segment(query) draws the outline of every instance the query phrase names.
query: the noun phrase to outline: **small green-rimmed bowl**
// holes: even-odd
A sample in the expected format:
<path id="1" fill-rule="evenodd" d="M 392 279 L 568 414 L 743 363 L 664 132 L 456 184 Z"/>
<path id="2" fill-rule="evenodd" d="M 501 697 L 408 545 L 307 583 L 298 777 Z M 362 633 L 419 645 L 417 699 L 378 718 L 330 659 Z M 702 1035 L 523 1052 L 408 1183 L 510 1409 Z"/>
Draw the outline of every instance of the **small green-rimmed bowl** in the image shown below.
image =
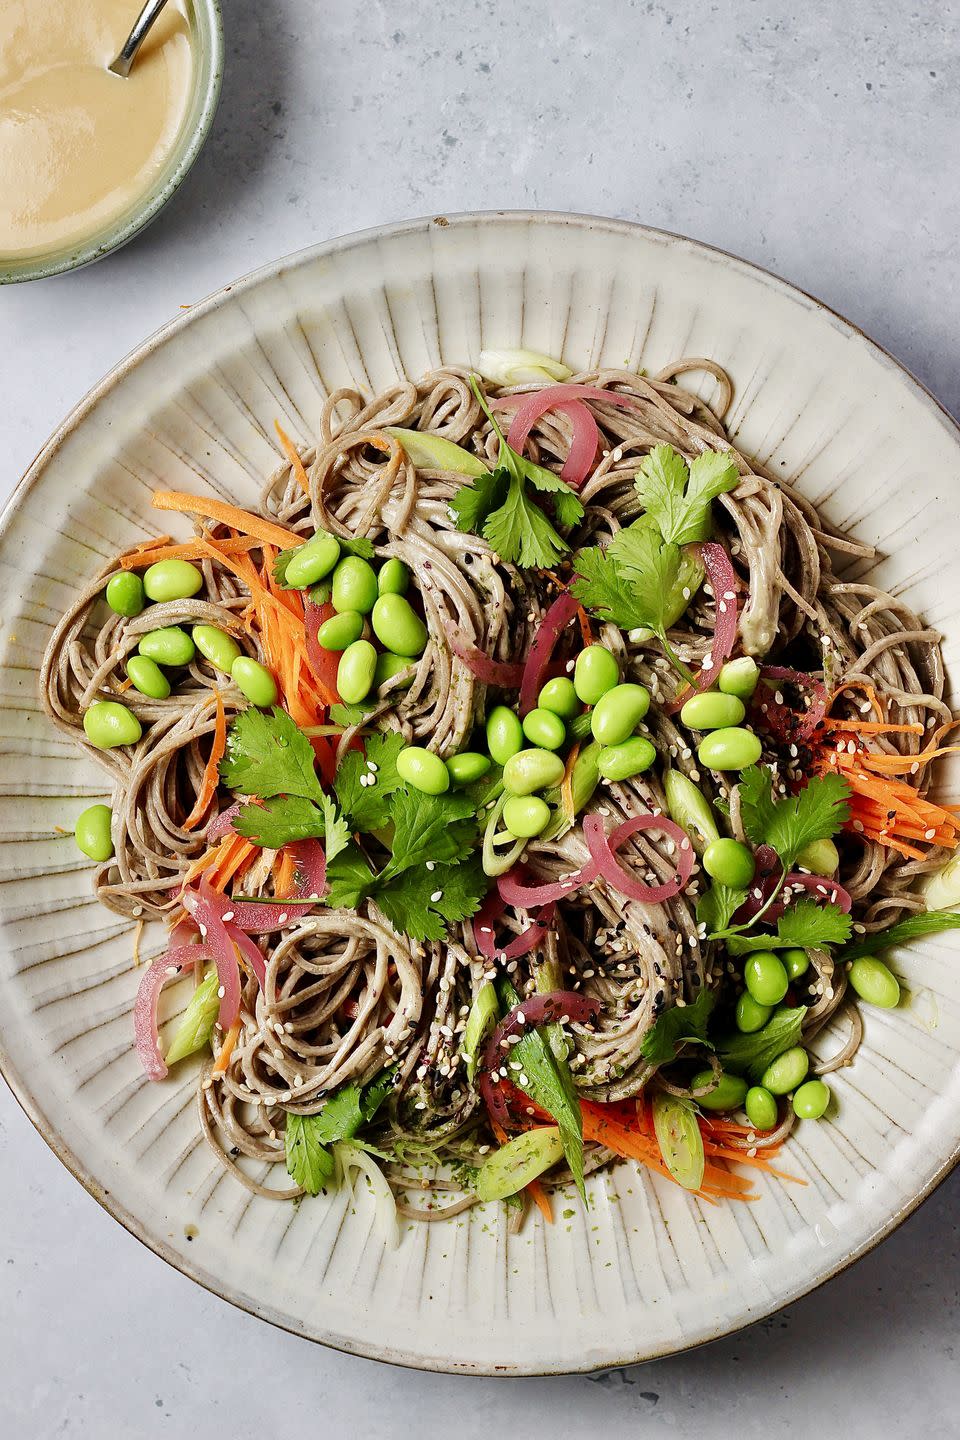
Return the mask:
<path id="1" fill-rule="evenodd" d="M 0 285 L 51 276 L 87 265 L 120 248 L 151 223 L 180 185 L 195 161 L 209 133 L 219 100 L 223 68 L 223 27 L 219 0 L 186 0 L 184 10 L 191 30 L 194 59 L 192 94 L 176 141 L 161 172 L 152 186 L 109 223 L 82 241 L 73 241 L 69 246 L 19 260 L 0 259 Z"/>

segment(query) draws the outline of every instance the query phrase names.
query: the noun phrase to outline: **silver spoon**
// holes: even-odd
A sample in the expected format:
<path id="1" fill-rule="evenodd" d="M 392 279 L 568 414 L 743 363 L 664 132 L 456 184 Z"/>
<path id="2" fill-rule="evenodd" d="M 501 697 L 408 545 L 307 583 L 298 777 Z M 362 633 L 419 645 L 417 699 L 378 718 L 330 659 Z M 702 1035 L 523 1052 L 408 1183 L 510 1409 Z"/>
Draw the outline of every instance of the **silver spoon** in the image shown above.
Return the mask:
<path id="1" fill-rule="evenodd" d="M 127 77 L 141 45 L 156 19 L 166 4 L 166 0 L 147 0 L 135 22 L 131 31 L 119 53 L 108 68 L 113 73 L 123 77 Z"/>

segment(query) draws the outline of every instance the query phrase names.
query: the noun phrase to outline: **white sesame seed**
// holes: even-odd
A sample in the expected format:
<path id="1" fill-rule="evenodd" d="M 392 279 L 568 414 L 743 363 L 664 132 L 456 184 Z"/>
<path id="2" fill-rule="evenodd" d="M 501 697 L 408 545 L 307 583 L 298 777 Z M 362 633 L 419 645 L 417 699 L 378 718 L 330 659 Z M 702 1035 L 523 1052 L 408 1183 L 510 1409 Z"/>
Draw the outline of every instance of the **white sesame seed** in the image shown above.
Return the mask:
<path id="1" fill-rule="evenodd" d="M 235 911 L 229 911 L 223 914 L 221 918 L 224 923 L 227 923 L 234 920 L 235 916 Z"/>
<path id="2" fill-rule="evenodd" d="M 443 892 L 442 890 L 438 890 L 433 892 L 430 897 L 431 903 L 435 903 L 442 899 Z"/>

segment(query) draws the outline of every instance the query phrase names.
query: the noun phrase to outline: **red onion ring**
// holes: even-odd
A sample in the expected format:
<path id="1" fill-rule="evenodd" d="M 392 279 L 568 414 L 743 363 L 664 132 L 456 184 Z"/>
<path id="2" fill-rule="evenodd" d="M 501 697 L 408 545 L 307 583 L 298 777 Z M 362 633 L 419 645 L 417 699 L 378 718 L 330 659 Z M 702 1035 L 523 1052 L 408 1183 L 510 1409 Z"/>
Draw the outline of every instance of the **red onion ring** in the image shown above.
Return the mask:
<path id="1" fill-rule="evenodd" d="M 579 607 L 576 598 L 568 591 L 563 591 L 555 599 L 542 618 L 523 669 L 519 705 L 520 716 L 524 716 L 535 707 L 544 676 L 562 632 L 575 616 Z"/>
<path id="2" fill-rule="evenodd" d="M 501 946 L 496 943 L 494 927 L 506 908 L 506 904 L 497 891 L 491 891 L 474 917 L 472 922 L 474 938 L 480 953 L 489 960 L 499 959 L 506 962 L 519 958 L 534 949 L 542 941 L 554 918 L 555 906 L 551 904 L 544 907 L 527 928 L 505 946 Z"/>
<path id="3" fill-rule="evenodd" d="M 826 713 L 828 699 L 825 687 L 821 681 L 811 674 L 786 667 L 764 666 L 759 670 L 762 679 L 784 682 L 796 685 L 799 690 L 809 692 L 812 697 L 811 703 L 805 714 L 798 714 L 799 724 L 795 737 L 802 741 L 810 740 Z"/>
<path id="4" fill-rule="evenodd" d="M 663 707 L 667 713 L 676 713 L 687 699 L 707 689 L 715 682 L 720 668 L 732 653 L 736 639 L 737 625 L 736 578 L 730 559 L 722 545 L 715 542 L 706 542 L 696 546 L 704 565 L 715 596 L 715 615 L 714 634 L 710 650 L 691 686 L 686 686 L 673 700 Z"/>
<path id="5" fill-rule="evenodd" d="M 185 890 L 182 896 L 183 904 L 197 924 L 216 965 L 221 993 L 218 1022 L 223 1030 L 228 1030 L 236 1019 L 239 1011 L 241 989 L 237 948 L 223 921 L 221 903 L 229 905 L 223 896 L 212 890 L 201 880 L 199 888 Z"/>
<path id="6" fill-rule="evenodd" d="M 464 662 L 475 677 L 483 683 L 504 688 L 516 688 L 520 685 L 524 672 L 524 666 L 517 662 L 502 662 L 494 659 L 467 640 L 461 631 L 455 626 L 448 631 L 448 642 L 453 653 Z"/>
<path id="7" fill-rule="evenodd" d="M 528 886 L 522 884 L 517 878 L 518 866 L 499 878 L 497 883 L 500 897 L 505 903 L 518 909 L 530 911 L 557 902 L 595 878 L 598 872 L 596 863 L 591 859 L 577 872 L 565 879 Z"/>
<path id="8" fill-rule="evenodd" d="M 291 842 L 282 849 L 294 856 L 296 864 L 296 894 L 288 903 L 245 901 L 225 901 L 224 909 L 235 910 L 234 922 L 237 928 L 249 934 L 273 932 L 308 915 L 318 902 L 326 886 L 326 862 L 323 847 L 318 840 Z"/>
<path id="9" fill-rule="evenodd" d="M 228 833 L 234 833 L 232 823 L 243 807 L 240 801 L 236 801 L 221 812 L 208 823 L 205 832 L 205 839 L 210 842 L 220 839 Z"/>
<path id="10" fill-rule="evenodd" d="M 580 398 L 554 398 L 554 388 L 587 390 L 591 387 L 551 387 L 540 391 L 519 395 L 501 397 L 493 403 L 496 408 L 504 408 L 516 402 L 518 408 L 509 430 L 508 443 L 518 454 L 522 453 L 532 427 L 543 414 L 554 409 L 564 411 L 572 421 L 573 431 L 571 446 L 561 471 L 561 478 L 574 488 L 579 488 L 593 467 L 600 441 L 599 429 L 595 417 Z"/>
<path id="11" fill-rule="evenodd" d="M 689 880 L 694 864 L 694 854 L 688 838 L 679 826 L 665 816 L 640 815 L 623 822 L 607 837 L 604 831 L 603 820 L 599 815 L 593 814 L 585 817 L 583 824 L 584 836 L 600 876 L 630 899 L 652 904 L 661 903 L 677 895 Z M 649 829 L 661 830 L 673 840 L 678 850 L 677 872 L 672 879 L 658 886 L 649 886 L 641 882 L 624 870 L 617 860 L 615 852 L 632 834 Z"/>
<path id="12" fill-rule="evenodd" d="M 826 877 L 798 872 L 789 872 L 784 883 L 784 890 L 800 888 L 810 893 L 818 902 L 836 904 L 845 913 L 850 913 L 852 906 L 852 898 L 846 889 L 833 880 Z M 785 899 L 779 899 L 764 913 L 764 919 L 776 920 L 781 917 L 788 908 L 795 896 Z"/>
<path id="13" fill-rule="evenodd" d="M 553 991 L 529 996 L 511 1011 L 494 1029 L 484 1051 L 479 1080 L 481 1092 L 491 1115 L 505 1130 L 510 1120 L 506 1096 L 494 1077 L 502 1061 L 508 1059 L 511 1047 L 504 1045 L 512 1036 L 566 1019 L 583 1022 L 592 1018 L 601 1007 L 598 1000 L 573 991 Z"/>
<path id="14" fill-rule="evenodd" d="M 150 965 L 141 978 L 133 1010 L 135 1048 L 147 1078 L 152 1081 L 160 1081 L 168 1075 L 168 1069 L 161 1052 L 157 1018 L 158 998 L 165 984 L 200 962 L 205 962 L 211 958 L 210 950 L 204 945 L 177 945 L 170 948 Z"/>

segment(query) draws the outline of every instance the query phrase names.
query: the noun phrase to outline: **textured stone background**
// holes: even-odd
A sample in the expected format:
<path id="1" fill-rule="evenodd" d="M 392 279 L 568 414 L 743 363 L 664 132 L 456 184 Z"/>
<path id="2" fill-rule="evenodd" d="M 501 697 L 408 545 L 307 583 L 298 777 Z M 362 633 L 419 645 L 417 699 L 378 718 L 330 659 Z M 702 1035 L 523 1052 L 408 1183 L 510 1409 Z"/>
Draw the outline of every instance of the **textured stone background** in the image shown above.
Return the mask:
<path id="1" fill-rule="evenodd" d="M 239 274 L 310 242 L 391 219 L 472 208 L 535 207 L 618 215 L 696 236 L 765 265 L 832 304 L 903 360 L 955 414 L 960 412 L 960 300 L 955 263 L 960 222 L 960 5 L 929 0 L 809 0 L 804 7 L 751 0 L 589 0 L 510 5 L 484 1 L 226 0 L 228 65 L 215 133 L 172 206 L 137 243 L 90 270 L 0 294 L 1 488 L 6 495 L 58 420 L 118 358 L 177 311 Z M 322 1351 L 237 1313 L 162 1265 L 97 1208 L 47 1151 L 4 1088 L 0 1094 L 0 1433 L 20 1437 L 183 1437 L 200 1427 L 239 1437 L 341 1432 L 397 1440 L 501 1435 L 752 1437 L 832 1435 L 868 1440 L 893 1422 L 900 1436 L 960 1434 L 957 1366 L 960 1177 L 955 1177 L 883 1247 L 824 1290 L 760 1326 L 698 1353 L 589 1379 L 492 1381 L 421 1376 Z"/>

